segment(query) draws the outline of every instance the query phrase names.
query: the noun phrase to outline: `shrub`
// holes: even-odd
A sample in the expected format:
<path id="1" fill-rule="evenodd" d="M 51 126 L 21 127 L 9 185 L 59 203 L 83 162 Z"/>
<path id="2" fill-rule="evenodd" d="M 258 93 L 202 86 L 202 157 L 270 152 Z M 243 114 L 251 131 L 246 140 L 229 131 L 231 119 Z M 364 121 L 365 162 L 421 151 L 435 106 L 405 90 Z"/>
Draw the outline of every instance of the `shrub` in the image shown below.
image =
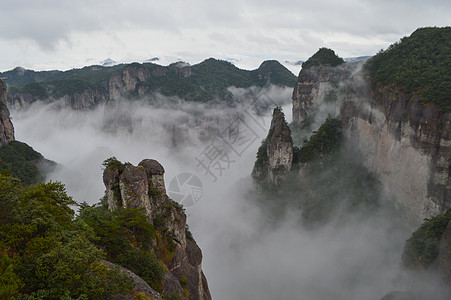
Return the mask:
<path id="1" fill-rule="evenodd" d="M 302 68 L 305 69 L 312 68 L 310 67 L 324 65 L 337 66 L 344 63 L 344 60 L 336 55 L 334 51 L 330 49 L 322 47 L 315 54 L 302 64 Z"/>
<path id="2" fill-rule="evenodd" d="M 451 221 L 451 210 L 448 210 L 445 214 L 434 217 L 430 219 L 425 219 L 423 223 L 412 235 L 405 243 L 402 259 L 402 263 L 405 268 L 412 269 L 425 269 L 438 257 L 440 241 L 448 223 Z"/>

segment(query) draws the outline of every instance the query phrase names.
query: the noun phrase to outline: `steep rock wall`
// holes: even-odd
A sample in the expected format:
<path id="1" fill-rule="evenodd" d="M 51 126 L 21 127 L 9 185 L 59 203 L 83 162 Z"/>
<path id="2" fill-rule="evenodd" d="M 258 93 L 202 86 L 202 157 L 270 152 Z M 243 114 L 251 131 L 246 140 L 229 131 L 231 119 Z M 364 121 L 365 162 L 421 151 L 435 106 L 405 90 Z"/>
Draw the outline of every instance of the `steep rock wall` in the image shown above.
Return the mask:
<path id="1" fill-rule="evenodd" d="M 163 280 L 163 293 L 167 295 L 180 294 L 183 300 L 188 298 L 184 295 L 184 290 L 180 283 L 182 274 L 187 280 L 186 288 L 190 294 L 189 299 L 198 299 L 207 300 L 211 299 L 206 278 L 202 271 L 202 252 L 193 239 L 186 234 L 186 216 L 182 208 L 167 197 L 164 181 L 164 169 L 156 160 L 146 159 L 140 162 L 138 166 L 128 165 L 122 170 L 116 165 L 107 166 L 103 175 L 109 209 L 114 210 L 122 207 L 143 208 L 149 222 L 154 224 L 158 233 L 154 243 L 157 249 L 156 256 L 164 262 L 168 269 Z M 175 249 L 171 254 L 166 251 L 169 238 L 175 242 Z"/>
<path id="2" fill-rule="evenodd" d="M 137 85 L 141 82 L 146 81 L 151 75 L 149 70 L 141 66 L 131 66 L 124 68 L 121 72 L 113 74 L 109 80 L 108 87 L 109 96 L 109 100 L 116 100 L 123 96 L 127 96 L 133 93 L 137 90 Z M 138 89 L 138 94 L 143 94 L 147 91 L 143 88 Z"/>
<path id="3" fill-rule="evenodd" d="M 412 213 L 418 219 L 438 214 L 451 207 L 450 190 L 451 126 L 451 114 L 442 112 L 434 105 L 422 105 L 418 96 L 407 96 L 395 90 L 382 89 L 370 90 L 367 81 L 357 72 L 348 77 L 341 77 L 346 92 L 343 98 L 335 102 L 347 134 L 353 141 L 360 151 L 364 165 L 371 171 L 379 176 L 386 190 L 398 203 Z M 293 119 L 298 123 L 319 109 L 324 102 L 324 98 L 318 91 L 320 85 L 332 87 L 340 85 L 329 81 L 337 78 L 336 74 L 342 74 L 343 67 L 330 67 L 320 70 L 301 70 L 298 82 L 293 94 Z M 323 72 L 322 76 L 314 75 Z"/>
<path id="4" fill-rule="evenodd" d="M 308 117 L 317 110 L 322 102 L 335 91 L 339 88 L 340 83 L 349 76 L 349 70 L 343 65 L 335 67 L 332 67 L 328 65 L 323 65 L 301 70 L 296 85 L 295 85 L 292 98 L 293 102 L 292 112 L 293 122 L 296 124 L 300 124 L 300 122 Z"/>
<path id="5" fill-rule="evenodd" d="M 0 146 L 1 146 L 14 139 L 14 128 L 11 120 L 9 111 L 7 107 L 7 101 L 6 84 L 0 78 Z"/>
<path id="6" fill-rule="evenodd" d="M 269 132 L 265 140 L 258 151 L 258 156 L 252 172 L 252 177 L 257 184 L 264 185 L 268 183 L 278 185 L 282 182 L 287 174 L 292 169 L 293 155 L 294 154 L 293 141 L 291 135 L 291 131 L 285 119 L 284 113 L 278 107 L 273 110 L 273 115 Z"/>
<path id="7" fill-rule="evenodd" d="M 138 65 L 131 65 L 118 72 L 112 74 L 110 78 L 96 88 L 89 87 L 82 91 L 74 93 L 70 93 L 59 97 L 42 97 L 25 93 L 9 93 L 7 96 L 7 104 L 16 109 L 25 108 L 37 101 L 44 101 L 48 103 L 58 102 L 62 107 L 70 107 L 74 109 L 92 109 L 100 104 L 104 104 L 111 100 L 118 100 L 120 97 L 137 96 L 145 94 L 147 90 L 145 86 L 141 86 L 138 84 L 149 79 L 151 75 L 149 70 L 142 66 Z"/>
<path id="8" fill-rule="evenodd" d="M 400 204 L 404 206 L 420 219 L 441 213 L 451 207 L 449 176 L 451 153 L 450 141 L 451 123 L 451 113 L 441 113 L 436 105 L 422 105 L 418 96 L 408 96 L 402 93 L 386 89 L 378 89 L 371 91 L 364 82 L 357 85 L 349 85 L 348 96 L 341 109 L 341 116 L 350 135 L 357 144 L 363 157 L 364 164 L 372 171 L 378 174 L 387 190 Z"/>

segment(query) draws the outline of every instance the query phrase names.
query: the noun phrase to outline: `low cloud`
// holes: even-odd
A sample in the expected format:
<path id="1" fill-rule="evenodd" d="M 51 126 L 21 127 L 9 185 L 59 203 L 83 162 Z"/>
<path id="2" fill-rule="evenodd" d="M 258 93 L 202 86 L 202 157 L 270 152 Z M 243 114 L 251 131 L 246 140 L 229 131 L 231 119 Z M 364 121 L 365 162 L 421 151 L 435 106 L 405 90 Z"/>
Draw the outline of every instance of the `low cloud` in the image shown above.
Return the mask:
<path id="1" fill-rule="evenodd" d="M 400 225 L 404 221 L 383 210 L 366 218 L 357 215 L 349 216 L 343 224 L 328 224 L 315 231 L 308 230 L 298 223 L 301 211 L 294 209 L 275 223 L 261 210 L 250 175 L 258 147 L 268 132 L 273 105 L 285 106 L 285 114 L 290 115 L 291 89 L 271 87 L 267 89 L 232 89 L 236 103 L 213 105 L 183 102 L 177 99 L 158 98 L 152 105 L 144 101 L 125 102 L 113 107 L 100 106 L 93 111 L 75 111 L 54 106 L 33 104 L 28 110 L 12 111 L 17 139 L 28 143 L 47 158 L 58 162 L 63 166 L 52 175 L 51 179 L 64 181 L 69 192 L 77 201 L 98 202 L 104 191 L 101 162 L 111 156 L 136 164 L 144 158 L 155 158 L 164 166 L 166 185 L 178 174 L 190 171 L 202 180 L 203 195 L 199 202 L 186 209 L 190 228 L 203 252 L 203 267 L 214 299 L 380 299 L 391 290 L 399 287 L 410 288 L 400 278 L 399 262 L 403 244 L 412 229 Z M 214 143 L 224 146 L 231 160 L 227 168 L 220 173 L 215 169 L 216 181 L 196 160 Z M 225 133 L 233 132 L 236 121 L 244 130 L 240 144 L 233 144 Z M 118 116 L 126 122 L 111 123 L 111 116 Z"/>

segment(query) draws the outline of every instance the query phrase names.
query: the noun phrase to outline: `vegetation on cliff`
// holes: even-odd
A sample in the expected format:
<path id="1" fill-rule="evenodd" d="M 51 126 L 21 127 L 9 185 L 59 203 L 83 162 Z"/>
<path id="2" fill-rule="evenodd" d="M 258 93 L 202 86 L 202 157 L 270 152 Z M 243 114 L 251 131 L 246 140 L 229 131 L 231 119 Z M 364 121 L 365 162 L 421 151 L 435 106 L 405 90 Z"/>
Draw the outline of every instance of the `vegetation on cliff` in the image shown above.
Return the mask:
<path id="1" fill-rule="evenodd" d="M 45 176 L 38 166 L 41 164 L 45 164 L 50 167 L 56 164 L 47 160 L 39 153 L 25 143 L 17 141 L 10 141 L 8 144 L 4 145 L 0 148 L 0 169 L 4 175 L 11 175 L 20 179 L 22 184 L 25 185 L 36 184 L 41 181 L 44 181 Z"/>
<path id="2" fill-rule="evenodd" d="M 79 219 L 85 222 L 93 231 L 96 238 L 91 241 L 100 249 L 104 249 L 107 260 L 129 269 L 146 281 L 154 289 L 159 289 L 163 276 L 163 264 L 157 260 L 152 250 L 153 247 L 152 242 L 155 237 L 156 233 L 153 225 L 147 221 L 146 217 L 142 211 L 144 209 L 124 209 L 116 210 L 112 212 L 108 210 L 105 197 L 102 202 L 96 205 L 91 206 L 84 204 L 81 207 L 79 214 Z"/>
<path id="3" fill-rule="evenodd" d="M 438 105 L 442 111 L 449 111 L 451 107 L 451 27 L 435 28 L 419 28 L 408 37 L 404 37 L 400 41 L 389 46 L 386 50 L 382 50 L 376 55 L 368 60 L 364 67 L 370 77 L 373 88 L 379 85 L 384 88 L 398 89 L 404 93 L 420 95 L 422 104 L 433 103 Z"/>
<path id="4" fill-rule="evenodd" d="M 444 214 L 429 219 L 425 219 L 422 225 L 414 232 L 410 238 L 406 241 L 402 257 L 402 263 L 405 268 L 416 270 L 425 270 L 435 261 L 439 253 L 439 247 L 441 239 L 449 222 L 451 221 L 451 210 L 449 210 Z"/>
<path id="5" fill-rule="evenodd" d="M 21 94 L 29 94 L 35 99 L 57 98 L 82 92 L 86 90 L 90 90 L 107 95 L 109 91 L 109 80 L 114 74 L 118 74 L 127 68 L 143 68 L 150 74 L 148 79 L 137 84 L 136 89 L 129 96 L 138 97 L 138 88 L 145 90 L 146 95 L 152 95 L 158 92 L 166 96 L 176 96 L 185 100 L 202 102 L 214 100 L 216 97 L 223 98 L 230 95 L 227 89 L 232 86 L 246 88 L 253 86 L 264 86 L 270 84 L 293 87 L 297 77 L 277 61 L 266 61 L 257 69 L 251 71 L 240 69 L 229 62 L 211 58 L 193 66 L 185 65 L 191 70 L 183 76 L 183 67 L 176 63 L 166 67 L 160 66 L 152 63 L 120 65 L 111 67 L 93 66 L 65 71 L 54 71 L 38 72 L 18 68 L 0 74 L 8 85 L 10 95 Z"/>
<path id="6" fill-rule="evenodd" d="M 53 182 L 23 187 L 18 179 L 8 176 L 0 175 L 0 244 L 0 299 L 99 299 L 108 298 L 115 294 L 128 294 L 133 287 L 132 280 L 127 276 L 122 274 L 116 269 L 110 269 L 100 261 L 106 256 L 104 251 L 96 247 L 92 241 L 98 239 L 90 226 L 81 219 L 75 219 L 74 212 L 70 207 L 76 204 L 66 193 L 64 186 L 57 182 Z"/>
<path id="7" fill-rule="evenodd" d="M 318 130 L 313 132 L 309 139 L 304 141 L 304 144 L 299 148 L 295 146 L 295 154 L 294 161 L 297 163 L 305 163 L 313 160 L 318 158 L 322 156 L 333 152 L 339 149 L 343 139 L 342 128 L 340 120 L 334 118 L 328 117 Z"/>
<path id="8" fill-rule="evenodd" d="M 163 275 L 168 269 L 167 263 L 175 257 L 176 241 L 162 224 L 166 222 L 166 211 L 151 223 L 142 208 L 121 208 L 113 211 L 109 210 L 106 196 L 101 199 L 100 203 L 94 205 L 78 204 L 67 194 L 63 185 L 58 182 L 41 183 L 36 185 L 23 186 L 20 180 L 1 172 L 0 177 L 0 252 L 0 299 L 110 299 L 113 294 L 130 294 L 135 285 L 132 279 L 104 260 L 129 269 L 145 281 L 155 290 L 161 292 L 163 287 Z M 114 157 L 106 160 L 103 165 L 108 168 L 117 168 L 122 171 L 130 164 L 122 163 Z M 23 148 L 24 155 L 29 158 L 36 154 L 28 148 Z M 74 205 L 79 207 L 78 216 L 73 210 Z M 176 209 L 183 210 L 178 203 Z M 187 235 L 191 236 L 186 226 Z"/>
<path id="9" fill-rule="evenodd" d="M 318 50 L 315 54 L 302 64 L 302 68 L 305 69 L 312 68 L 310 67 L 324 65 L 337 66 L 344 63 L 344 60 L 336 55 L 334 51 L 328 48 L 323 47 Z"/>
<path id="10" fill-rule="evenodd" d="M 343 209 L 351 212 L 371 212 L 378 206 L 380 182 L 363 167 L 353 149 L 344 149 L 343 137 L 341 123 L 338 119 L 328 117 L 318 130 L 311 134 L 310 138 L 305 140 L 301 147 L 294 147 L 293 165 L 292 170 L 279 186 L 268 184 L 261 186 L 261 193 L 258 198 L 264 210 L 268 210 L 268 215 L 276 220 L 283 219 L 282 215 L 287 212 L 300 211 L 300 219 L 303 224 L 309 227 L 317 227 L 325 224 L 337 216 L 336 212 Z M 255 166 L 265 166 L 269 161 L 265 139 L 258 151 Z M 300 126 L 292 128 L 294 132 L 305 129 Z M 301 174 L 298 168 L 302 168 Z"/>

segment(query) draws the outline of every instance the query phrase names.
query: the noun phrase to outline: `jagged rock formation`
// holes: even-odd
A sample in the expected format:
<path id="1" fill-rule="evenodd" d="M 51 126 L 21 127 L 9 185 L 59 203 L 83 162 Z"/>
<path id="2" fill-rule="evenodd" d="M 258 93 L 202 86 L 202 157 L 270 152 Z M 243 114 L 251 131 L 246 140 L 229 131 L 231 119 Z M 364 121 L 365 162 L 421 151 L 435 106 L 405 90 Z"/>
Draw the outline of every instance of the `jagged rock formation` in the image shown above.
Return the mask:
<path id="1" fill-rule="evenodd" d="M 142 86 L 137 89 L 137 85 L 142 82 L 148 80 L 151 74 L 149 70 L 139 65 L 130 65 L 122 70 L 121 72 L 116 73 L 111 76 L 108 83 L 109 89 L 109 100 L 116 100 L 123 96 L 128 96 L 133 92 L 137 91 L 138 95 L 143 95 L 147 91 L 145 87 Z"/>
<path id="2" fill-rule="evenodd" d="M 266 138 L 258 151 L 257 159 L 252 172 L 253 179 L 259 184 L 264 184 L 268 183 L 278 185 L 282 182 L 285 177 L 292 167 L 294 149 L 293 148 L 293 141 L 291 135 L 291 131 L 285 119 L 283 111 L 278 107 L 273 110 L 273 115 L 269 132 Z"/>
<path id="3" fill-rule="evenodd" d="M 296 84 L 294 88 L 292 99 L 293 107 L 292 106 L 293 121 L 295 124 L 299 124 L 317 110 L 320 104 L 326 99 L 335 97 L 340 83 L 349 76 L 349 71 L 344 64 L 336 67 L 328 65 L 321 65 L 319 66 L 314 66 L 310 68 L 301 70 Z"/>
<path id="4" fill-rule="evenodd" d="M 363 164 L 371 171 L 379 176 L 386 190 L 404 207 L 420 220 L 440 213 L 451 207 L 450 179 L 449 175 L 451 154 L 451 112 L 441 112 L 437 106 L 432 104 L 426 106 L 419 103 L 420 96 L 408 96 L 399 92 L 386 89 L 370 89 L 367 80 L 360 74 L 355 72 L 351 78 L 346 70 L 348 66 L 342 65 L 337 67 L 323 66 L 301 70 L 293 95 L 293 121 L 299 124 L 309 116 L 314 115 L 327 100 L 327 94 L 335 91 L 343 97 L 334 101 L 335 110 L 338 111 L 347 135 L 355 142 L 362 156 Z M 339 89 L 344 89 L 346 93 L 339 93 Z"/>
<path id="5" fill-rule="evenodd" d="M 0 147 L 10 141 L 14 140 L 14 128 L 10 118 L 10 114 L 7 105 L 7 93 L 6 84 L 0 78 Z"/>
<path id="6" fill-rule="evenodd" d="M 103 177 L 108 201 L 108 206 L 111 211 L 122 207 L 143 208 L 149 222 L 153 223 L 158 233 L 155 239 L 156 251 L 156 256 L 164 262 L 168 269 L 164 276 L 162 292 L 167 295 L 178 294 L 184 299 L 211 299 L 206 279 L 202 271 L 202 252 L 190 235 L 187 236 L 186 227 L 186 216 L 182 207 L 167 197 L 164 181 L 164 169 L 156 160 L 145 159 L 136 166 L 130 165 L 120 166 L 113 164 L 106 167 Z M 180 281 L 182 276 L 188 280 L 186 286 L 182 287 Z M 167 249 L 169 244 L 175 244 L 175 249 L 169 253 Z"/>
<path id="7" fill-rule="evenodd" d="M 75 109 L 90 109 L 100 104 L 125 98 L 136 99 L 148 98 L 154 100 L 161 94 L 171 97 L 178 97 L 186 100 L 203 102 L 220 99 L 226 101 L 231 97 L 227 89 L 232 86 L 243 88 L 254 86 L 264 86 L 268 83 L 283 86 L 293 86 L 296 77 L 287 69 L 276 61 L 268 61 L 261 64 L 260 68 L 252 71 L 242 70 L 227 62 L 211 58 L 192 66 L 184 62 L 177 62 L 165 67 L 151 63 L 119 65 L 109 67 L 101 66 L 92 66 L 63 72 L 59 71 L 36 72 L 19 68 L 0 74 L 10 87 L 8 94 L 8 105 L 17 109 L 24 108 L 37 101 L 48 103 L 59 102 L 60 105 L 69 106 Z"/>

